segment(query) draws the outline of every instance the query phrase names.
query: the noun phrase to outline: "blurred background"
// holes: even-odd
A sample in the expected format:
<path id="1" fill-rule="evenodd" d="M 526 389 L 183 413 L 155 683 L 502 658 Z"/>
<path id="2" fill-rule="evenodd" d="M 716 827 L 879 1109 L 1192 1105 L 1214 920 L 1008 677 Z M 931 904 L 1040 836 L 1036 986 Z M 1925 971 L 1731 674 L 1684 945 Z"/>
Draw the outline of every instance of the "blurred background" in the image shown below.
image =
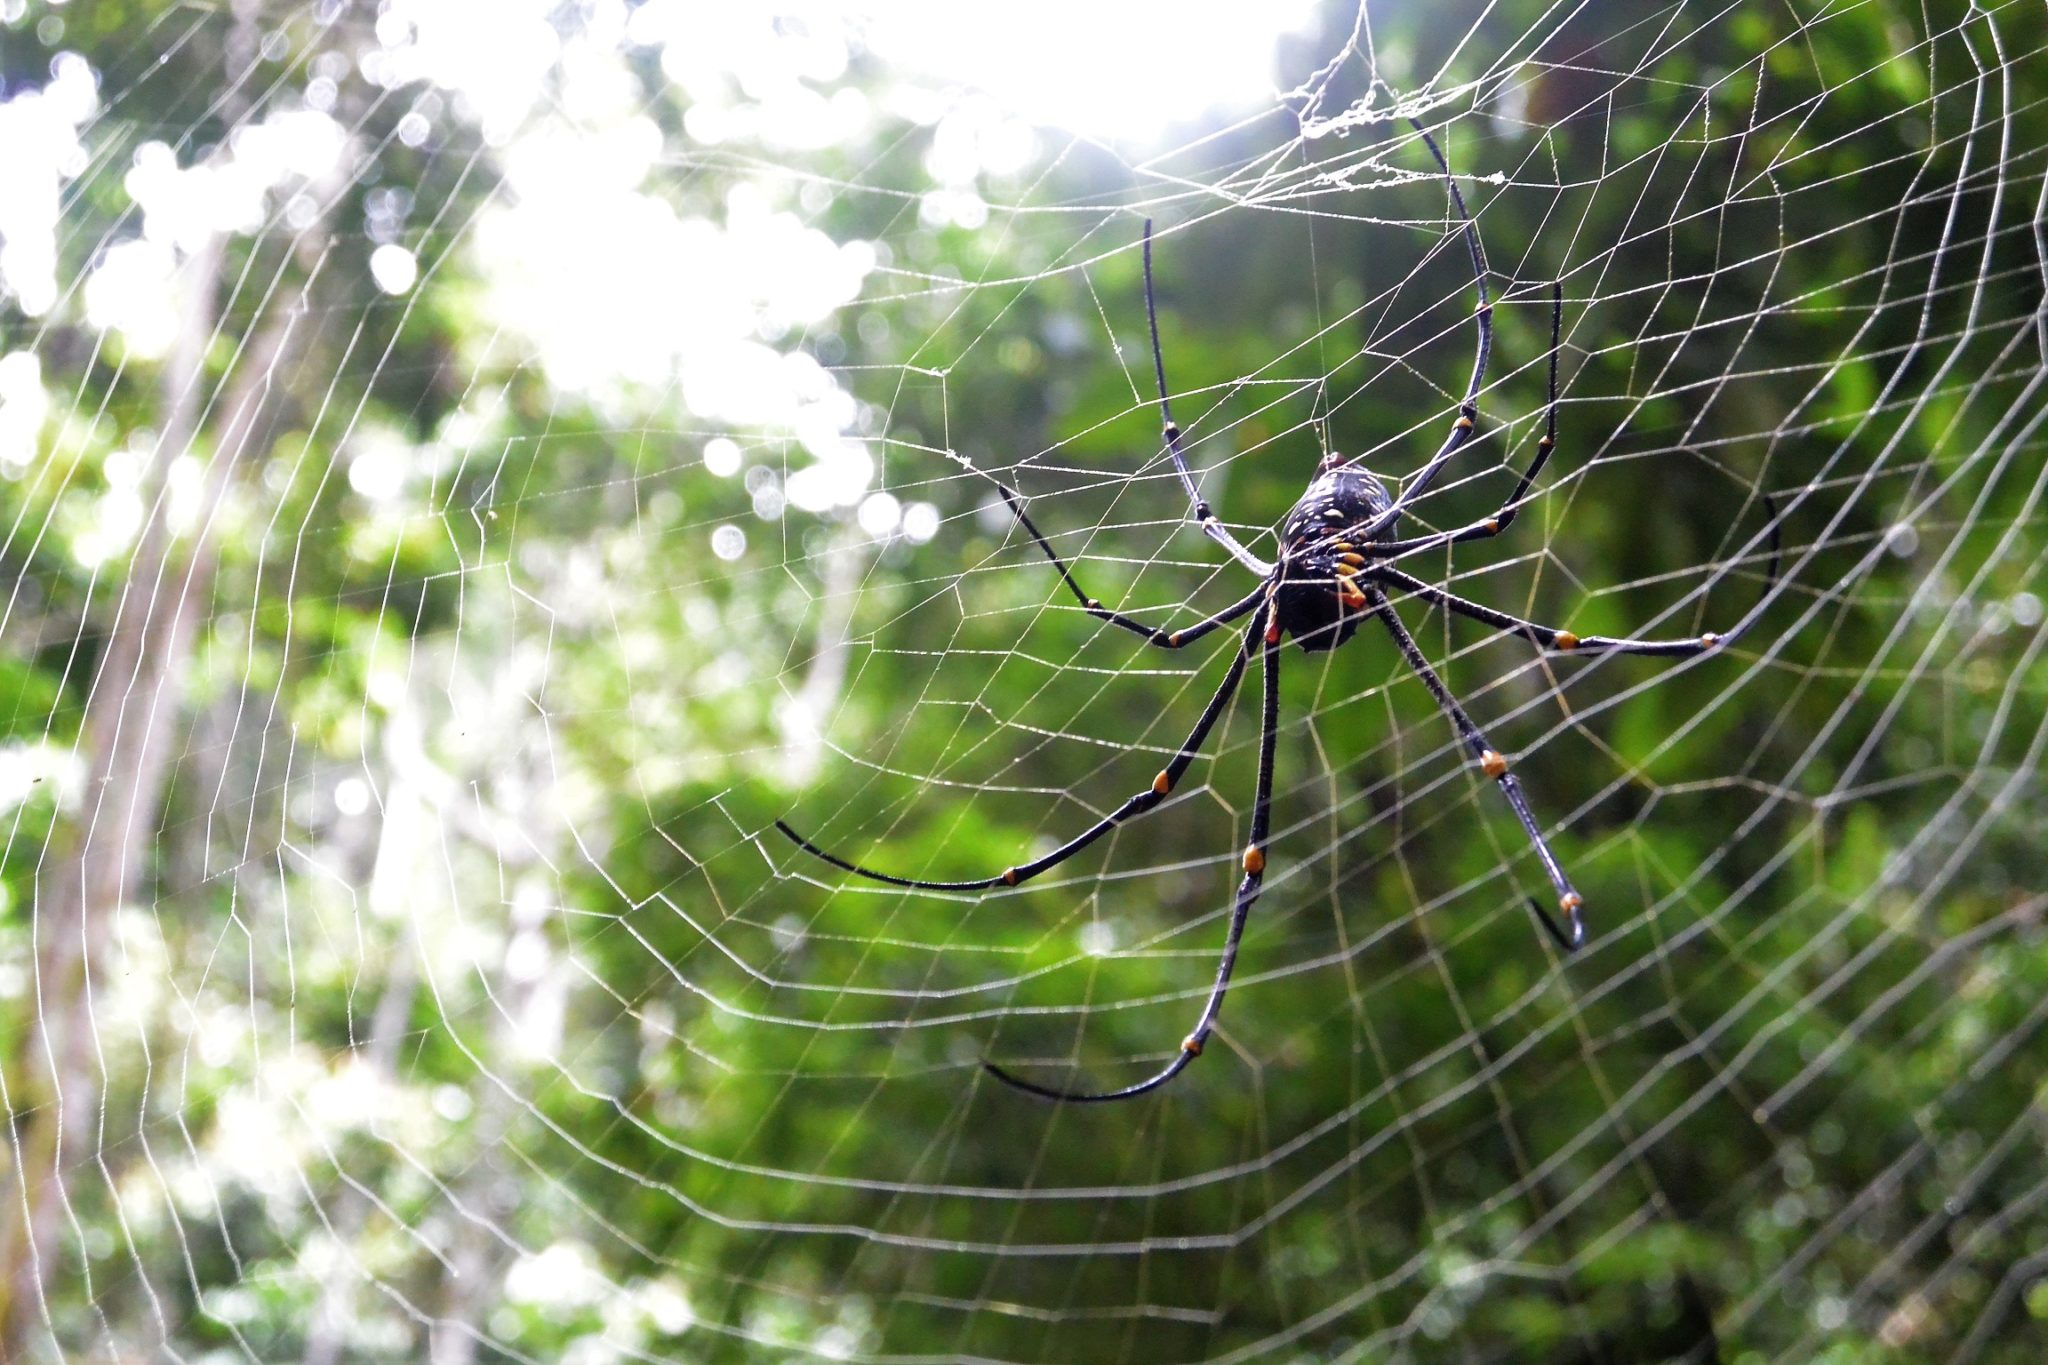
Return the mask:
<path id="1" fill-rule="evenodd" d="M 2047 866 L 2047 65 L 2039 6 L 1438 3 L 720 5 L 681 0 L 0 0 L 0 1104 L 0 1360 L 383 1361 L 2036 1360 L 2048 1311 Z M 1417 119 L 1441 141 L 1484 240 L 1496 331 L 1477 435 L 1403 529 L 1453 528 L 1502 506 L 1541 433 L 1553 281 L 1564 296 L 1558 451 L 1505 536 L 1409 561 L 1422 578 L 1573 631 L 1691 636 L 1764 609 L 1737 647 L 1693 661 L 1553 657 L 1407 598 L 1401 616 L 1516 771 L 1587 902 L 1590 942 L 1567 960 L 1526 910 L 1547 883 L 1518 826 L 1381 632 L 1284 661 L 1270 870 L 1217 1036 L 1173 1085 L 1131 1104 L 1055 1107 L 992 1082 L 984 1058 L 1052 1087 L 1127 1085 L 1172 1057 L 1213 977 L 1253 798 L 1260 684 L 1250 679 L 1170 803 L 1027 886 L 987 895 L 906 892 L 847 877 L 779 836 L 780 817 L 844 856 L 924 879 L 986 877 L 1057 844 L 1151 782 L 1224 674 L 1232 636 L 1168 654 L 1086 615 L 1000 501 L 1009 482 L 1091 594 L 1164 627 L 1222 608 L 1252 581 L 1196 530 L 1157 435 L 1139 241 L 1152 220 L 1164 362 L 1204 495 L 1260 554 L 1327 449 L 1408 478 L 1448 430 L 1473 362 L 1473 270 Z M 1782 511 L 1783 576 L 1767 575 L 1766 498 Z"/>

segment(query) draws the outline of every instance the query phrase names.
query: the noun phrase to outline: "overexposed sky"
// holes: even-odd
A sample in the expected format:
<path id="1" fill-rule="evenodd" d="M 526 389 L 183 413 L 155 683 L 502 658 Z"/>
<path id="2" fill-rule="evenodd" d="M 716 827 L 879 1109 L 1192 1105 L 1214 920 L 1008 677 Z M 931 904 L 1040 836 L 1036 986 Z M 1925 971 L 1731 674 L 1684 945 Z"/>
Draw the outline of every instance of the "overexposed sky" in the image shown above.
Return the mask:
<path id="1" fill-rule="evenodd" d="M 1213 110 L 1256 111 L 1278 93 L 1272 64 L 1278 37 L 1306 27 L 1315 10 L 1312 0 L 1141 0 L 1044 0 L 1022 5 L 975 5 L 932 0 L 878 0 L 845 8 L 866 18 L 864 33 L 873 52 L 911 71 L 977 88 L 1026 120 L 1108 140 L 1155 139 L 1170 126 Z"/>
<path id="2" fill-rule="evenodd" d="M 116 170 L 137 215 L 98 245 L 76 279 L 59 278 L 59 196 L 90 164 L 91 121 L 107 96 L 79 55 L 58 55 L 48 83 L 1 101 L 0 292 L 28 315 L 70 311 L 136 361 L 160 362 L 177 332 L 189 263 L 211 239 L 313 227 L 320 206 L 378 154 L 334 117 L 334 79 L 352 65 L 369 83 L 416 94 L 398 139 L 409 147 L 451 135 L 451 117 L 479 132 L 506 173 L 505 193 L 476 220 L 462 248 L 484 277 L 486 308 L 560 387 L 635 408 L 648 395 L 673 394 L 710 429 L 795 441 L 810 454 L 757 510 L 855 508 L 878 536 L 925 527 L 928 509 L 878 501 L 854 402 L 803 341 L 861 295 L 881 253 L 872 243 L 835 241 L 820 229 L 809 190 L 792 203 L 804 154 L 837 146 L 855 150 L 903 120 L 928 127 L 919 221 L 978 232 L 1011 187 L 1071 135 L 1103 141 L 1138 160 L 1197 118 L 1251 114 L 1272 106 L 1276 41 L 1310 22 L 1313 0 L 1247 4 L 1229 0 L 1042 0 L 1022 7 L 941 0 L 785 0 L 773 7 L 688 0 L 591 0 L 573 30 L 558 30 L 555 0 L 389 0 L 360 45 L 344 40 L 321 61 L 339 66 L 262 110 L 200 154 L 150 139 Z M 53 408 L 32 351 L 0 355 L 0 465 L 17 472 L 32 463 Z M 760 179 L 737 176 L 718 204 L 683 207 L 669 190 L 677 157 L 730 143 L 763 160 Z M 370 225 L 372 282 L 386 294 L 409 295 L 422 275 L 404 213 Z M 668 142 L 627 59 L 653 51 L 684 112 L 681 146 Z M 118 553 L 132 536 L 131 516 L 110 518 L 75 548 L 88 560 Z M 365 468 L 361 487 L 397 496 L 404 480 Z M 719 472 L 739 473 L 729 440 L 717 447 Z M 359 223 L 328 223 L 321 231 L 361 232 Z"/>

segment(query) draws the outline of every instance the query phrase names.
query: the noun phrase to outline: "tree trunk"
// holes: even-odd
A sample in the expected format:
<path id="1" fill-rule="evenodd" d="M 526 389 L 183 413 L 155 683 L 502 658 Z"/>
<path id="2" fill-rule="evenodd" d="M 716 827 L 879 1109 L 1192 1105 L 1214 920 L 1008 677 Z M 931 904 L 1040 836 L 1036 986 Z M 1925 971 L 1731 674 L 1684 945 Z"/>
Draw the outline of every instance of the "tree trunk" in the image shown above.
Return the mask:
<path id="1" fill-rule="evenodd" d="M 223 243 L 216 237 L 189 260 L 185 326 L 163 376 L 163 419 L 149 480 L 156 493 L 87 696 L 78 744 L 88 772 L 77 815 L 54 839 L 36 879 L 32 911 L 35 1015 L 8 1068 L 17 1089 L 4 1097 L 11 1111 L 18 1181 L 0 1232 L 0 1361 L 23 1360 L 37 1322 L 55 1330 L 44 1292 L 63 1272 L 56 1238 L 69 1206 L 69 1176 L 96 1127 L 106 1062 L 95 1027 L 94 996 L 118 908 L 135 896 L 160 814 L 189 657 L 217 564 L 219 516 L 239 465 L 267 449 L 266 401 L 305 310 L 303 289 L 295 306 L 272 314 L 239 355 L 219 405 L 207 412 L 204 357 L 216 329 Z M 165 477 L 209 417 L 218 437 L 203 488 L 199 527 L 181 547 L 166 524 Z"/>

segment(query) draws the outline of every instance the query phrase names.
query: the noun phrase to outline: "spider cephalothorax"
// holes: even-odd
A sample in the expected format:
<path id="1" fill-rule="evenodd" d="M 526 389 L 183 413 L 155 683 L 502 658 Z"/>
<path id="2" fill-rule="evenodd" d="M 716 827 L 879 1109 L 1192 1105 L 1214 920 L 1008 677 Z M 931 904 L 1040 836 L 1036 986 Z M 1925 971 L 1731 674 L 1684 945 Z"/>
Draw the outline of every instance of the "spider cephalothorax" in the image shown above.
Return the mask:
<path id="1" fill-rule="evenodd" d="M 1145 291 L 1166 449 L 1201 530 L 1261 580 L 1247 597 L 1181 630 L 1164 630 L 1107 607 L 1087 594 L 1007 485 L 996 484 L 1008 506 L 1088 613 L 1161 649 L 1179 650 L 1246 616 L 1250 617 L 1225 673 L 1194 727 L 1150 784 L 1058 847 L 992 876 L 951 882 L 880 873 L 824 850 L 779 820 L 776 827 L 810 855 L 857 875 L 894 886 L 957 892 L 1013 887 L 1072 858 L 1118 825 L 1158 807 L 1172 794 L 1234 696 L 1254 655 L 1260 657 L 1263 682 L 1259 767 L 1248 842 L 1217 973 L 1195 1025 L 1165 1064 L 1143 1080 L 1109 1091 L 1076 1091 L 1040 1085 L 985 1061 L 985 1070 L 1011 1087 L 1053 1100 L 1090 1102 L 1126 1099 L 1161 1087 L 1192 1063 L 1212 1033 L 1232 977 L 1245 925 L 1263 884 L 1275 761 L 1282 637 L 1290 634 L 1305 652 L 1329 651 L 1349 639 L 1367 616 L 1377 619 L 1444 714 L 1481 775 L 1495 784 L 1520 824 L 1557 897 L 1557 917 L 1531 898 L 1530 909 L 1565 952 L 1575 951 L 1584 939 L 1581 898 L 1551 849 L 1505 757 L 1493 748 L 1404 627 L 1389 593 L 1422 600 L 1549 650 L 1578 657 L 1623 653 L 1683 657 L 1729 646 L 1755 623 L 1770 599 L 1779 564 L 1777 515 L 1765 494 L 1771 550 L 1764 597 L 1727 632 L 1660 640 L 1577 635 L 1471 601 L 1400 570 L 1397 561 L 1424 551 L 1490 538 L 1507 530 L 1555 447 L 1563 289 L 1553 285 L 1548 402 L 1535 456 L 1498 512 L 1464 527 L 1402 539 L 1392 535 L 1398 520 L 1474 433 L 1493 329 L 1486 266 L 1478 232 L 1438 144 L 1418 122 L 1415 127 L 1443 174 L 1474 272 L 1478 342 L 1474 368 L 1456 417 L 1438 450 L 1394 498 L 1371 472 L 1330 455 L 1279 530 L 1280 562 L 1270 565 L 1248 549 L 1223 524 L 1195 485 L 1170 408 L 1153 289 L 1150 222 L 1144 236 Z"/>

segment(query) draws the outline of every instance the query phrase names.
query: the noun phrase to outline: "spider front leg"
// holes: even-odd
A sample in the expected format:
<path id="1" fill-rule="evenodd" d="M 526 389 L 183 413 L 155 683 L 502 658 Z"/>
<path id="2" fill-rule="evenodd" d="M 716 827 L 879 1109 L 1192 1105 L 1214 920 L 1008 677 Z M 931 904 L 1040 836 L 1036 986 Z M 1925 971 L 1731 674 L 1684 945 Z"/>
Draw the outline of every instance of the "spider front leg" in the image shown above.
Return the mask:
<path id="1" fill-rule="evenodd" d="M 1059 574 L 1062 580 L 1089 614 L 1145 638 L 1150 644 L 1167 649 L 1179 649 L 1195 642 L 1221 626 L 1237 619 L 1253 608 L 1264 597 L 1266 590 L 1263 584 L 1243 599 L 1213 616 L 1181 630 L 1171 631 L 1162 630 L 1108 608 L 1081 588 L 1070 569 L 1026 513 L 1020 495 L 998 481 L 996 486 L 1019 521 L 1033 538 Z"/>
<path id="2" fill-rule="evenodd" d="M 916 889 L 946 891 L 979 891 L 1001 886 L 1015 886 L 1073 857 L 1123 821 L 1141 816 L 1159 805 L 1178 783 L 1237 690 L 1247 666 L 1254 642 L 1265 628 L 1271 609 L 1255 616 L 1223 679 L 1194 728 L 1149 787 L 1129 797 L 1116 809 L 1076 836 L 1040 858 L 1007 868 L 995 876 L 959 881 L 936 881 L 902 877 L 870 869 L 818 847 L 780 819 L 774 826 L 801 849 L 840 869 L 883 884 Z M 1268 591 L 1263 586 L 1255 597 L 1265 601 Z"/>
<path id="3" fill-rule="evenodd" d="M 1585 932 L 1580 913 L 1584 898 L 1575 890 L 1544 837 L 1514 775 L 1509 770 L 1507 760 L 1494 749 L 1421 652 L 1383 592 L 1376 585 L 1365 588 L 1369 606 L 1387 628 L 1410 668 L 1417 674 L 1455 728 L 1461 741 L 1472 751 L 1484 773 L 1495 782 L 1519 820 L 1557 894 L 1559 909 L 1566 919 L 1563 927 L 1532 898 L 1529 906 L 1565 952 L 1574 951 L 1583 943 Z"/>
<path id="4" fill-rule="evenodd" d="M 1181 445 L 1181 432 L 1172 415 L 1158 325 L 1152 265 L 1152 222 L 1148 218 L 1144 223 L 1142 255 L 1146 305 L 1164 439 L 1176 473 L 1189 499 L 1193 516 L 1203 532 L 1220 545 L 1240 563 L 1262 577 L 1272 574 L 1274 566 L 1266 563 L 1241 544 L 1222 523 L 1198 489 Z"/>
<path id="5" fill-rule="evenodd" d="M 1519 515 L 1525 496 L 1556 448 L 1558 392 L 1558 365 L 1561 340 L 1562 301 L 1561 282 L 1553 282 L 1552 332 L 1548 366 L 1548 399 L 1545 412 L 1545 430 L 1537 444 L 1537 451 L 1508 500 L 1492 515 L 1458 530 L 1377 543 L 1372 548 L 1376 557 L 1388 559 L 1409 555 L 1426 549 L 1490 538 L 1505 532 Z"/>
<path id="6" fill-rule="evenodd" d="M 1524 636 L 1539 646 L 1563 652 L 1588 655 L 1629 654 L 1687 657 L 1730 645 L 1747 633 L 1768 605 L 1779 577 L 1782 555 L 1778 510 L 1770 494 L 1759 494 L 1770 514 L 1769 532 L 1771 557 L 1763 593 L 1752 609 L 1725 632 L 1709 632 L 1687 639 L 1649 639 L 1597 636 L 1582 637 L 1561 628 L 1539 624 L 1453 594 L 1386 564 L 1371 569 L 1374 579 L 1506 633 Z"/>
<path id="7" fill-rule="evenodd" d="M 1480 237 L 1441 147 L 1417 119 L 1409 120 L 1436 161 L 1444 177 L 1448 194 L 1457 212 L 1472 267 L 1478 303 L 1476 317 L 1478 336 L 1473 370 L 1452 428 L 1437 452 L 1413 478 L 1387 508 L 1356 532 L 1355 540 L 1371 541 L 1390 528 L 1404 511 L 1425 493 L 1439 473 L 1471 438 L 1478 418 L 1477 400 L 1482 389 L 1492 343 L 1492 307 L 1487 284 L 1487 267 Z"/>
<path id="8" fill-rule="evenodd" d="M 1250 837 L 1242 859 L 1243 875 L 1236 893 L 1225 942 L 1213 985 L 1194 1028 L 1183 1040 L 1173 1059 L 1155 1075 L 1122 1089 L 1097 1092 L 1059 1090 L 1028 1081 L 989 1061 L 982 1066 L 1002 1084 L 1055 1102 L 1096 1103 L 1130 1099 L 1162 1087 L 1187 1068 L 1202 1051 L 1213 1030 L 1231 981 L 1248 916 L 1261 894 L 1269 832 L 1278 717 L 1280 638 L 1276 607 L 1270 605 L 1253 620 L 1252 633 L 1263 631 L 1262 675 L 1262 722 L 1258 776 Z"/>

